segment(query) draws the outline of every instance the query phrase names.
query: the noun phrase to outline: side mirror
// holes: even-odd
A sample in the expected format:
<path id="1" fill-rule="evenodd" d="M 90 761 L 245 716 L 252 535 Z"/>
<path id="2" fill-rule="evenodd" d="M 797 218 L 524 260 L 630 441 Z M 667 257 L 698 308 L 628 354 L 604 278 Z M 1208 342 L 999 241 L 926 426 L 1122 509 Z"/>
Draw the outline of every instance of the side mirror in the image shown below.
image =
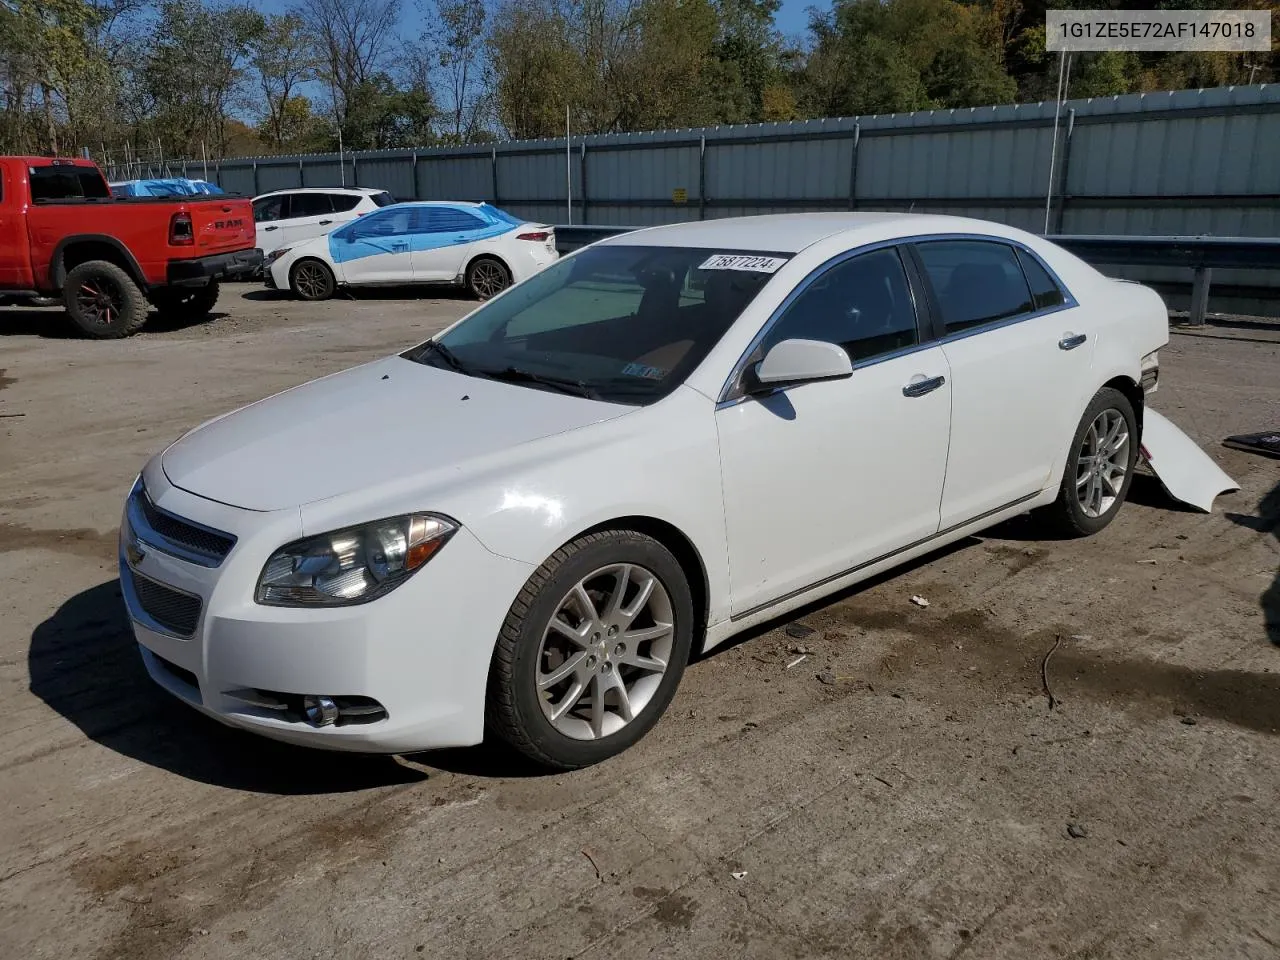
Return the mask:
<path id="1" fill-rule="evenodd" d="M 816 381 L 843 378 L 852 375 L 852 365 L 847 353 L 840 347 L 829 342 L 799 339 L 790 339 L 775 344 L 760 362 L 748 370 L 744 385 L 749 394 L 778 387 Z"/>

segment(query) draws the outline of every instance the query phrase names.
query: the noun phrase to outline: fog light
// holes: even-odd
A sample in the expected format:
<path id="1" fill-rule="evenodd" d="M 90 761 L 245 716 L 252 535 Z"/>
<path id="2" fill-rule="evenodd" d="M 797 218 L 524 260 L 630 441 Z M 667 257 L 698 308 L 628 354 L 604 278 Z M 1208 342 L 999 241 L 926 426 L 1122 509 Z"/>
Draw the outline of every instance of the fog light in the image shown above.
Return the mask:
<path id="1" fill-rule="evenodd" d="M 308 721 L 315 727 L 322 727 L 332 725 L 337 721 L 339 714 L 338 707 L 332 698 L 325 696 L 313 696 L 309 695 L 304 697 L 303 702 L 304 713 Z"/>

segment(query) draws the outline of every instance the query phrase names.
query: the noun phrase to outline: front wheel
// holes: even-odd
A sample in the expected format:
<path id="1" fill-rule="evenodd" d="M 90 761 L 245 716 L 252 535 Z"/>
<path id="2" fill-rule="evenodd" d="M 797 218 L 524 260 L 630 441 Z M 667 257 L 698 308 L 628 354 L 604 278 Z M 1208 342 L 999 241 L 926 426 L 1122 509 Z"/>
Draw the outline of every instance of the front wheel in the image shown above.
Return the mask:
<path id="1" fill-rule="evenodd" d="M 673 698 L 692 645 L 693 609 L 691 592 L 682 568 L 669 551 L 654 539 L 633 531 L 618 530 L 585 535 L 558 550 L 530 578 L 512 606 L 500 632 L 491 667 L 486 703 L 487 727 L 521 753 L 547 768 L 566 770 L 594 764 L 632 746 L 652 728 Z"/>
<path id="2" fill-rule="evenodd" d="M 1139 445 L 1135 413 L 1132 404 L 1124 394 L 1112 388 L 1103 388 L 1094 397 L 1083 415 L 1072 440 L 1057 500 L 1045 510 L 1045 518 L 1058 532 L 1068 536 L 1087 536 L 1098 532 L 1112 522 L 1124 501 L 1131 483 Z"/>
<path id="3" fill-rule="evenodd" d="M 336 282 L 333 272 L 325 263 L 315 259 L 304 259 L 293 265 L 290 274 L 290 287 L 295 296 L 306 301 L 316 301 L 328 299 L 335 292 Z"/>

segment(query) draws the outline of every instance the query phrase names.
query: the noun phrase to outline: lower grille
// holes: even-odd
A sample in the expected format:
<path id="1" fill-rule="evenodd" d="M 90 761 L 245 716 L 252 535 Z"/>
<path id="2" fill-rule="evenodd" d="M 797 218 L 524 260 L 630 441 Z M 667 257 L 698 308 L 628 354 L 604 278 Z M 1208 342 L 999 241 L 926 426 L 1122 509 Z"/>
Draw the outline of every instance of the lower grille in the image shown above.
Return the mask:
<path id="1" fill-rule="evenodd" d="M 152 653 L 157 664 L 168 673 L 185 684 L 197 690 L 199 689 L 199 682 L 197 677 L 194 673 Z"/>
<path id="2" fill-rule="evenodd" d="M 200 598 L 171 588 L 150 579 L 134 571 L 130 571 L 134 593 L 142 610 L 154 621 L 178 636 L 189 637 L 194 634 L 199 618 L 202 604 Z"/>

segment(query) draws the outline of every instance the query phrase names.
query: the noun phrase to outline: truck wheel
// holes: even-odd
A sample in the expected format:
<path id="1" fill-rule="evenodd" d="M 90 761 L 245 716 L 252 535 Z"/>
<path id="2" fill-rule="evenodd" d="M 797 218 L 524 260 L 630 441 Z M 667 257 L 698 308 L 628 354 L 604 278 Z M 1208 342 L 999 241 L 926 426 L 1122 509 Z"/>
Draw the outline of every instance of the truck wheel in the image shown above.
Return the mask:
<path id="1" fill-rule="evenodd" d="M 153 291 L 150 296 L 150 301 L 162 317 L 176 319 L 197 319 L 207 316 L 213 309 L 218 299 L 220 291 L 219 283 L 215 278 L 200 288 L 164 288 Z"/>
<path id="2" fill-rule="evenodd" d="M 73 268 L 67 276 L 63 290 L 63 300 L 69 316 L 81 332 L 90 337 L 100 339 L 122 338 L 132 334 L 142 327 L 146 319 L 147 305 L 144 295 L 125 270 L 113 263 L 105 261 L 88 261 Z"/>
<path id="3" fill-rule="evenodd" d="M 295 263 L 290 272 L 290 287 L 295 296 L 305 301 L 317 301 L 331 298 L 336 288 L 336 281 L 332 271 L 327 265 L 318 259 L 308 258 Z"/>

